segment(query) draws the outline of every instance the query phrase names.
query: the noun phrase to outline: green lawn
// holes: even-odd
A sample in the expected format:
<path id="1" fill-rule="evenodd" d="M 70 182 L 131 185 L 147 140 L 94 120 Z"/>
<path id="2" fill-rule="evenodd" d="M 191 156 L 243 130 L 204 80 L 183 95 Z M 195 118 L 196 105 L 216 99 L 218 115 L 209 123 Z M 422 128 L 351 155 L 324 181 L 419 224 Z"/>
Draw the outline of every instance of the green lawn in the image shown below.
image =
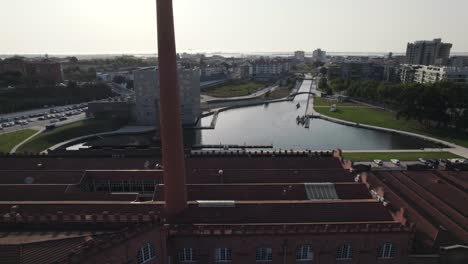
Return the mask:
<path id="1" fill-rule="evenodd" d="M 371 161 L 377 159 L 383 160 L 398 159 L 402 161 L 417 161 L 418 158 L 431 159 L 441 159 L 458 158 L 462 158 L 456 155 L 449 152 L 406 152 L 384 153 L 348 153 L 344 152 L 343 155 L 345 159 L 355 161 Z"/>
<path id="2" fill-rule="evenodd" d="M 289 96 L 290 92 L 290 91 L 289 87 L 280 87 L 269 93 L 268 93 L 264 95 L 263 96 L 264 99 L 272 100 L 277 99 L 281 99 L 286 97 Z"/>
<path id="3" fill-rule="evenodd" d="M 112 131 L 117 129 L 124 125 L 124 123 L 113 120 L 98 120 L 93 119 L 81 121 L 51 130 L 45 131 L 34 138 L 19 148 L 17 152 L 30 152 L 37 153 L 45 150 L 50 147 L 55 145 L 61 142 L 74 138 L 91 134 Z"/>
<path id="4" fill-rule="evenodd" d="M 213 87 L 207 89 L 202 93 L 210 96 L 224 98 L 230 97 L 245 96 L 251 94 L 260 89 L 265 87 L 265 85 L 261 83 L 252 82 L 248 81 L 233 81 L 222 85 Z"/>
<path id="5" fill-rule="evenodd" d="M 468 148 L 468 133 L 451 129 L 446 129 L 426 128 L 415 120 L 397 119 L 395 113 L 385 111 L 378 108 L 374 108 L 365 106 L 359 107 L 344 107 L 340 108 L 339 105 L 336 112 L 330 112 L 328 107 L 316 107 L 315 110 L 324 115 L 348 121 L 381 127 L 406 131 L 416 133 L 433 137 L 460 145 Z"/>
<path id="6" fill-rule="evenodd" d="M 337 107 L 342 106 L 360 106 L 360 105 L 350 102 L 342 102 L 342 103 L 335 101 L 328 100 L 324 98 L 320 97 L 314 97 L 314 106 L 321 107 L 328 107 L 336 103 Z"/>
<path id="7" fill-rule="evenodd" d="M 36 130 L 28 129 L 24 129 L 26 130 L 22 130 L 3 134 L 0 134 L 0 152 L 7 153 L 9 153 L 13 147 L 14 147 L 37 132 Z"/>

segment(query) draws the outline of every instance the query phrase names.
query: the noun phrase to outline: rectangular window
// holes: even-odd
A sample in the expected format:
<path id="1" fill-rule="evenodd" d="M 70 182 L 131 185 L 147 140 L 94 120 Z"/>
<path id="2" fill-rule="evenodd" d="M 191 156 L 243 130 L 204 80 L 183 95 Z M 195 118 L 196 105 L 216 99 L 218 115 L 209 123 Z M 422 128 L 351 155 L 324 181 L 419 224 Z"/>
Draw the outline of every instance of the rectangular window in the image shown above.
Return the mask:
<path id="1" fill-rule="evenodd" d="M 272 249 L 270 248 L 257 248 L 256 253 L 256 261 L 259 262 L 271 262 L 272 260 Z"/>
<path id="2" fill-rule="evenodd" d="M 396 254 L 396 248 L 394 244 L 390 243 L 386 243 L 382 245 L 379 250 L 379 258 L 395 258 Z"/>
<path id="3" fill-rule="evenodd" d="M 180 252 L 179 253 L 179 261 L 182 262 L 194 262 L 193 253 L 193 249 L 191 248 L 182 248 L 184 249 Z"/>
<path id="4" fill-rule="evenodd" d="M 313 260 L 313 252 L 310 246 L 309 245 L 306 245 L 299 247 L 296 252 L 296 260 L 301 261 L 308 261 Z"/>
<path id="5" fill-rule="evenodd" d="M 216 251 L 216 257 L 215 255 L 216 262 L 231 262 L 232 258 L 231 255 L 231 249 L 227 248 L 217 248 Z"/>

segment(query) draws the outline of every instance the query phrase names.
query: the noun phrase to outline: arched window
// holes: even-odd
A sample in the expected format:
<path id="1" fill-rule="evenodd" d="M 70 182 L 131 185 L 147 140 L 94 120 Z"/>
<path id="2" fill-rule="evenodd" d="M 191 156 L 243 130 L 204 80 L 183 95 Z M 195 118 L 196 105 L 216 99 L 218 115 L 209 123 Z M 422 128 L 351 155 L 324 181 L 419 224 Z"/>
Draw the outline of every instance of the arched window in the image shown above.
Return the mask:
<path id="1" fill-rule="evenodd" d="M 259 262 L 271 262 L 272 260 L 272 248 L 267 248 L 261 247 L 263 248 L 257 248 L 256 251 L 256 261 Z"/>
<path id="2" fill-rule="evenodd" d="M 139 264 L 145 263 L 155 258 L 155 250 L 153 244 L 149 243 L 147 243 L 140 248 L 137 255 Z"/>
<path id="3" fill-rule="evenodd" d="M 193 249 L 191 248 L 183 248 L 181 252 L 179 252 L 179 261 L 182 262 L 194 262 L 195 260 L 193 254 Z"/>
<path id="4" fill-rule="evenodd" d="M 379 248 L 378 257 L 381 258 L 395 258 L 396 254 L 396 246 L 392 243 L 385 243 Z"/>
<path id="5" fill-rule="evenodd" d="M 343 260 L 352 259 L 353 257 L 353 253 L 351 244 L 344 244 L 337 249 L 336 259 L 339 260 Z"/>
<path id="6" fill-rule="evenodd" d="M 299 247 L 296 252 L 296 260 L 299 261 L 309 261 L 313 260 L 314 256 L 313 250 L 312 249 L 310 245 L 303 245 Z"/>
<path id="7" fill-rule="evenodd" d="M 215 258 L 216 262 L 231 262 L 232 260 L 232 253 L 230 248 L 216 248 L 215 253 Z"/>

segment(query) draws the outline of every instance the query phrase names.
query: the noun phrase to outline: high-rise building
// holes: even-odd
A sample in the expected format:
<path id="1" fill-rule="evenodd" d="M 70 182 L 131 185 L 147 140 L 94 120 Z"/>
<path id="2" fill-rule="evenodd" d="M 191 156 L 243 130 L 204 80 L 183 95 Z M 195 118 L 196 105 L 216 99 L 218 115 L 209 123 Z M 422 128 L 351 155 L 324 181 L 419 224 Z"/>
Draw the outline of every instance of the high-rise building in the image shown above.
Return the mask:
<path id="1" fill-rule="evenodd" d="M 450 55 L 452 44 L 448 43 L 444 43 L 439 39 L 435 39 L 431 41 L 417 41 L 413 43 L 408 43 L 407 46 L 406 56 L 408 64 L 419 65 L 447 65 Z"/>
<path id="2" fill-rule="evenodd" d="M 138 124 L 149 125 L 159 124 L 159 115 L 160 89 L 158 69 L 154 67 L 140 69 L 134 73 L 134 85 L 136 106 L 135 107 L 136 120 Z M 179 69 L 179 78 L 181 110 L 181 120 L 183 125 L 190 125 L 196 122 L 200 114 L 200 69 Z"/>
<path id="3" fill-rule="evenodd" d="M 296 60 L 302 62 L 306 61 L 305 60 L 305 52 L 303 51 L 295 51 L 294 55 L 295 59 Z"/>
<path id="4" fill-rule="evenodd" d="M 313 55 L 312 57 L 314 61 L 318 61 L 323 62 L 326 60 L 326 51 L 322 51 L 321 49 L 317 49 L 313 51 Z"/>

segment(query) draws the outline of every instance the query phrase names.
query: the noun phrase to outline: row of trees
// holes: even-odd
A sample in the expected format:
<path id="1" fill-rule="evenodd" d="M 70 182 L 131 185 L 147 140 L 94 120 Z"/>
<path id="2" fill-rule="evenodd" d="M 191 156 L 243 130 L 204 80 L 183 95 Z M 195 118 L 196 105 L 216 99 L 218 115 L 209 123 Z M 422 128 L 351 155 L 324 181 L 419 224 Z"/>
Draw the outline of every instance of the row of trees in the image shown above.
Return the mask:
<path id="1" fill-rule="evenodd" d="M 468 128 L 468 85 L 449 82 L 439 82 L 432 84 L 424 84 L 412 83 L 408 84 L 400 83 L 393 83 L 369 81 L 334 80 L 330 82 L 329 89 L 355 97 L 363 98 L 373 102 L 381 103 L 397 111 L 397 118 L 414 119 L 425 125 L 430 126 L 444 127 L 453 126 L 462 129 Z"/>
<path id="2" fill-rule="evenodd" d="M 64 87 L 58 86 L 46 86 L 30 88 L 20 88 L 3 91 L 0 92 L 0 113 L 4 113 L 15 112 L 29 109 L 40 108 L 46 105 L 59 105 L 72 104 L 100 99 L 107 98 L 113 95 L 111 88 L 107 84 L 101 83 L 89 83 L 81 85 L 78 85 L 74 82 L 69 82 L 68 86 Z"/>

